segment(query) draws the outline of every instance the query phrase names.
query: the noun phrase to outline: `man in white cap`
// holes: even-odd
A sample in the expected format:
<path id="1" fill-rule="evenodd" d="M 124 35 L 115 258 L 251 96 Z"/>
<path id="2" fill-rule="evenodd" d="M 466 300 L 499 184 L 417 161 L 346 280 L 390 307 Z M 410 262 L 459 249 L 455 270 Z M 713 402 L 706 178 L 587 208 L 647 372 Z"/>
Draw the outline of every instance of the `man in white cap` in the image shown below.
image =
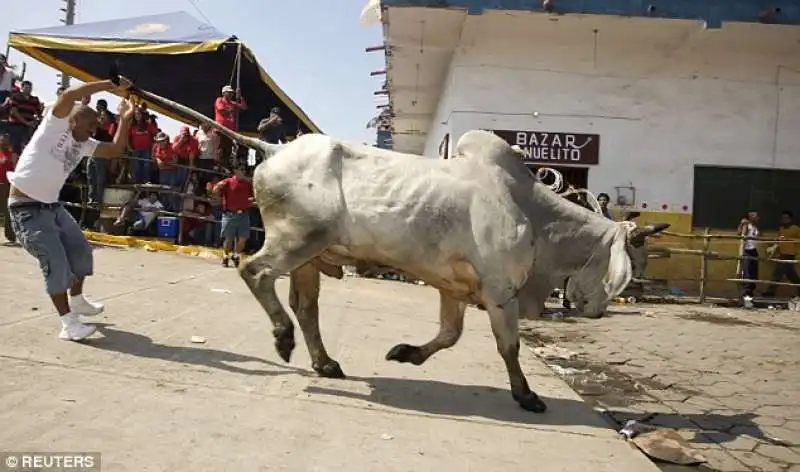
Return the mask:
<path id="1" fill-rule="evenodd" d="M 85 156 L 96 158 L 119 158 L 126 150 L 129 124 L 132 119 L 134 107 L 130 100 L 123 100 L 120 105 L 119 125 L 112 142 L 102 143 L 92 138 L 99 124 L 97 113 L 90 106 L 75 104 L 82 97 L 110 90 L 126 91 L 132 84 L 126 79 L 119 77 L 112 80 L 85 83 L 65 90 L 46 113 L 20 157 L 14 171 L 7 174 L 10 185 L 8 204 L 10 220 L 17 240 L 38 262 L 44 277 L 47 291 L 61 319 L 62 329 L 59 335 L 60 339 L 78 341 L 93 334 L 97 327 L 80 322 L 79 315 L 97 315 L 103 311 L 103 305 L 91 301 L 83 295 L 83 285 L 85 277 L 92 275 L 94 268 L 92 250 L 78 224 L 59 202 L 59 193 L 68 177 Z"/>
<path id="2" fill-rule="evenodd" d="M 215 117 L 216 122 L 234 131 L 237 131 L 237 120 L 239 112 L 247 109 L 247 106 L 241 95 L 241 91 L 233 89 L 229 84 L 222 88 L 222 96 L 217 98 L 214 105 Z M 226 136 L 220 134 L 219 139 L 218 159 L 220 163 L 227 168 L 233 168 L 235 163 L 232 162 L 232 156 L 233 142 Z"/>

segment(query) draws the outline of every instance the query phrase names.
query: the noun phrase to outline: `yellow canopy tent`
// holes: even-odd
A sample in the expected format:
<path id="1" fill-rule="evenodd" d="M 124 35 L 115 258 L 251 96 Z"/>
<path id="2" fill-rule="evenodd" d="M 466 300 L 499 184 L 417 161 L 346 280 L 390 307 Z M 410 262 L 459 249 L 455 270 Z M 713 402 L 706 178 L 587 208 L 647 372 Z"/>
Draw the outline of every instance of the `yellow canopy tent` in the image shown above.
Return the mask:
<path id="1" fill-rule="evenodd" d="M 278 86 L 258 63 L 250 49 L 234 36 L 223 34 L 212 26 L 201 22 L 184 11 L 165 14 L 31 30 L 10 32 L 9 45 L 27 55 L 82 81 L 99 80 L 106 77 L 114 64 L 119 64 L 122 72 L 141 88 L 185 105 L 213 118 L 213 103 L 224 85 L 240 86 L 249 109 L 239 114 L 239 130 L 245 134 L 256 135 L 258 122 L 268 115 L 272 107 L 280 107 L 287 135 L 295 135 L 299 129 L 304 133 L 321 131 L 308 117 Z M 197 125 L 189 118 L 153 105 L 153 110 L 185 123 Z"/>

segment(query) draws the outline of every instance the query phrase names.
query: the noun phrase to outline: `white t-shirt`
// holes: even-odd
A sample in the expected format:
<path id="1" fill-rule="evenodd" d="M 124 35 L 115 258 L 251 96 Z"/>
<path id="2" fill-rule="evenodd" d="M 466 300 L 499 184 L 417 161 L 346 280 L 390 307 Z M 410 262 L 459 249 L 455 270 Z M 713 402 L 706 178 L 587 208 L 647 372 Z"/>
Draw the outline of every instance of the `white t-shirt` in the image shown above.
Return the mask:
<path id="1" fill-rule="evenodd" d="M 76 142 L 69 127 L 69 118 L 56 118 L 49 110 L 19 158 L 15 171 L 7 173 L 8 180 L 15 187 L 31 198 L 44 203 L 54 203 L 58 201 L 60 191 L 68 177 L 84 156 L 92 156 L 100 142 L 91 138 L 84 142 Z"/>
<path id="2" fill-rule="evenodd" d="M 213 159 L 215 150 L 212 147 L 212 137 L 211 133 L 205 133 L 201 128 L 195 136 L 197 140 L 198 144 L 198 158 L 204 160 Z"/>
<path id="3" fill-rule="evenodd" d="M 750 223 L 748 223 L 744 234 L 745 238 L 755 238 L 759 237 L 759 231 L 757 227 Z M 749 239 L 744 239 L 743 244 L 743 249 L 748 250 L 753 250 L 757 248 L 757 244 L 755 240 Z"/>
<path id="4" fill-rule="evenodd" d="M 138 201 L 139 213 L 142 217 L 144 221 L 146 226 L 148 226 L 153 222 L 157 215 L 157 212 L 164 208 L 163 204 L 159 201 L 152 202 L 147 198 L 143 198 Z"/>

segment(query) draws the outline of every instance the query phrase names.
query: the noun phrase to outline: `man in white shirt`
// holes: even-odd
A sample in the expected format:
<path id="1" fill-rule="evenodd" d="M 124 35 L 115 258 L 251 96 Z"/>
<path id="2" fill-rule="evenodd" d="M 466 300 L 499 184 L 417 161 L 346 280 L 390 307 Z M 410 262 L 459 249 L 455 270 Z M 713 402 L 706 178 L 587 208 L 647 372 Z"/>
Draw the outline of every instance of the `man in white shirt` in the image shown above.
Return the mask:
<path id="1" fill-rule="evenodd" d="M 119 218 L 115 221 L 115 225 L 119 228 L 126 228 L 128 235 L 133 235 L 146 233 L 159 214 L 164 210 L 164 205 L 159 201 L 157 193 L 151 192 L 145 197 L 131 200 L 125 204 L 120 213 Z"/>
<path id="2" fill-rule="evenodd" d="M 134 106 L 130 100 L 124 100 L 120 105 L 120 123 L 112 143 L 101 143 L 91 138 L 98 125 L 97 113 L 89 107 L 74 104 L 82 97 L 97 93 L 116 89 L 123 93 L 132 85 L 126 78 L 88 83 L 69 88 L 60 95 L 45 116 L 21 155 L 14 171 L 7 174 L 11 185 L 8 204 L 11 223 L 18 242 L 38 260 L 45 280 L 47 291 L 61 319 L 62 327 L 59 337 L 65 340 L 79 341 L 89 336 L 96 330 L 96 326 L 82 323 L 79 315 L 97 315 L 105 309 L 102 304 L 92 302 L 83 295 L 83 284 L 85 277 L 93 274 L 93 261 L 92 250 L 75 220 L 58 202 L 59 193 L 67 178 L 84 156 L 99 158 L 116 158 L 123 154 L 127 146 L 128 129 L 133 115 Z"/>
<path id="3" fill-rule="evenodd" d="M 14 68 L 7 63 L 7 58 L 4 54 L 0 54 L 0 104 L 7 98 L 11 96 L 13 86 L 15 81 L 24 79 L 25 72 L 24 71 L 24 65 L 22 74 L 17 74 Z"/>
<path id="4" fill-rule="evenodd" d="M 205 184 L 213 178 L 212 172 L 217 161 L 217 155 L 219 136 L 208 124 L 202 124 L 195 135 L 198 145 L 197 168 L 209 172 L 198 172 L 198 180 L 201 186 L 205 186 Z"/>
<path id="5" fill-rule="evenodd" d="M 159 201 L 156 193 L 151 193 L 148 198 L 139 199 L 138 206 L 139 214 L 141 217 L 141 228 L 137 229 L 145 229 L 149 227 L 157 217 L 158 213 L 164 209 L 164 205 Z"/>
<path id="6" fill-rule="evenodd" d="M 740 261 L 740 277 L 744 279 L 757 280 L 759 271 L 757 242 L 760 232 L 758 225 L 760 219 L 757 211 L 750 211 L 740 222 L 738 231 L 740 235 L 744 237 L 741 244 L 741 256 L 745 258 Z M 751 308 L 755 290 L 757 285 L 752 282 L 747 282 L 742 284 L 743 300 L 745 307 Z"/>

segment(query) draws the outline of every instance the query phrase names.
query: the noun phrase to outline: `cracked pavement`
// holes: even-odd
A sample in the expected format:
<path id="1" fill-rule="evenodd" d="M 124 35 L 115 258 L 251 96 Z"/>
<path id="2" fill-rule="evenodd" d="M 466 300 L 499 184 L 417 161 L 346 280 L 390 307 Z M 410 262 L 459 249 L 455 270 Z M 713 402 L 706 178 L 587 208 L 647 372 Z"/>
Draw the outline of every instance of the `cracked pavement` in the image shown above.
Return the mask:
<path id="1" fill-rule="evenodd" d="M 531 346 L 556 345 L 578 354 L 570 360 L 554 358 L 544 360 L 585 398 L 617 425 L 634 418 L 654 425 L 674 428 L 708 459 L 707 470 L 726 472 L 783 471 L 800 472 L 800 313 L 781 310 L 743 310 L 692 305 L 641 305 L 613 305 L 608 317 L 598 320 L 568 317 L 522 322 L 523 339 Z M 674 466 L 662 466 L 664 471 L 691 470 Z"/>

